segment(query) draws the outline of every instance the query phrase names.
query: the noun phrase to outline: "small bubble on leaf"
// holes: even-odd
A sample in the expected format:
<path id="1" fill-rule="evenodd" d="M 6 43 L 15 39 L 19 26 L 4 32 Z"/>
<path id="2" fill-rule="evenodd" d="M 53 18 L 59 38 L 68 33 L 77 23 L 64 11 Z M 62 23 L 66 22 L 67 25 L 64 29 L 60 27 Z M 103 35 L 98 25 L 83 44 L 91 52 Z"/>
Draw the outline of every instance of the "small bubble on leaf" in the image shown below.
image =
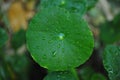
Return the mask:
<path id="1" fill-rule="evenodd" d="M 56 56 L 56 52 L 58 51 L 54 51 L 53 50 L 52 55 L 54 58 Z"/>
<path id="2" fill-rule="evenodd" d="M 59 39 L 62 40 L 63 40 L 65 35 L 62 33 L 59 34 Z"/>

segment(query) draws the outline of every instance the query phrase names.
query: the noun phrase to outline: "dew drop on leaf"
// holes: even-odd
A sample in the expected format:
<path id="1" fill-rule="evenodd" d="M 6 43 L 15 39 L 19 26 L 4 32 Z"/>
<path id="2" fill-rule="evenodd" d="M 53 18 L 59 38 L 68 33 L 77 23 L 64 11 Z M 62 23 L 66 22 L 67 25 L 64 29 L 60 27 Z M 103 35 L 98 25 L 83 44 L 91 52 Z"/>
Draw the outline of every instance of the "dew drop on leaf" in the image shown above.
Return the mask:
<path id="1" fill-rule="evenodd" d="M 30 53 L 35 57 L 35 61 L 40 65 L 43 67 L 46 65 L 47 69 L 52 70 L 58 71 L 59 70 L 61 71 L 77 67 L 87 61 L 88 59 L 91 55 L 93 50 L 94 44 L 93 36 L 89 34 L 91 34 L 92 33 L 89 28 L 87 24 L 88 23 L 83 20 L 84 19 L 78 18 L 78 16 L 74 14 L 70 14 L 69 12 L 64 9 L 56 7 L 54 7 L 48 8 L 44 8 L 43 12 L 42 9 L 39 14 L 38 12 L 32 20 L 31 20 L 28 31 L 27 32 L 27 44 L 29 48 Z M 43 23 L 43 16 L 44 16 L 48 19 L 47 22 L 48 23 Z M 43 58 L 43 54 L 46 54 L 46 59 L 42 59 Z M 82 43 L 78 44 L 76 43 L 76 39 L 77 40 Z M 77 61 L 79 56 L 81 57 L 81 60 Z M 32 47 L 37 47 L 35 46 L 39 45 L 39 48 L 34 48 Z M 33 35 L 33 31 L 36 37 L 30 35 Z M 59 52 L 59 55 L 55 53 L 57 52 L 55 51 Z M 78 35 L 76 31 L 78 31 L 79 35 Z M 36 38 L 36 41 L 34 41 L 34 38 Z M 76 62 L 72 62 L 71 64 L 71 60 Z M 70 64 L 69 67 L 68 69 L 68 64 Z M 69 56 L 69 55 L 73 55 L 74 56 Z M 41 62 L 40 58 L 41 59 L 43 60 Z M 49 29 L 47 32 L 47 28 Z M 52 44 L 51 41 L 48 40 L 52 40 Z M 84 56 L 84 57 L 81 56 L 85 55 Z M 85 36 L 86 38 L 83 37 Z M 45 49 L 44 51 L 42 50 Z M 81 44 L 81 48 L 80 46 Z M 86 49 L 87 47 L 87 51 Z M 53 16 L 50 16 L 51 15 Z M 34 54 L 35 53 L 37 54 Z"/>
<path id="2" fill-rule="evenodd" d="M 62 33 L 59 34 L 59 39 L 62 40 L 63 40 L 65 35 Z"/>
<path id="3" fill-rule="evenodd" d="M 53 50 L 52 55 L 54 58 L 56 56 L 56 52 L 58 51 L 54 51 Z"/>

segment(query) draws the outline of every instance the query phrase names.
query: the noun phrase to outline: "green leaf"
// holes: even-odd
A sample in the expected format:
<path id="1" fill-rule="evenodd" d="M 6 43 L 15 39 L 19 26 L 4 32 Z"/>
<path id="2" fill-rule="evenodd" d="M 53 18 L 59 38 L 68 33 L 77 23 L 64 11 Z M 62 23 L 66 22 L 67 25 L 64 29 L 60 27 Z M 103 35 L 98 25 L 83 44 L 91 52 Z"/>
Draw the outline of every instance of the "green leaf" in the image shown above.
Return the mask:
<path id="1" fill-rule="evenodd" d="M 26 39 L 25 35 L 26 31 L 25 30 L 21 30 L 18 32 L 13 34 L 12 41 L 11 39 L 12 46 L 14 49 L 18 49 L 20 47 L 24 44 Z"/>
<path id="2" fill-rule="evenodd" d="M 88 27 L 87 23 L 82 19 L 81 19 L 77 16 L 73 14 L 71 14 L 65 10 L 64 9 L 56 8 L 53 9 L 51 8 L 48 9 L 46 8 L 35 16 L 30 23 L 29 28 L 27 32 L 27 45 L 29 52 L 30 50 L 31 55 L 35 61 L 43 67 L 48 69 L 51 70 L 66 70 L 68 69 L 77 67 L 82 64 L 87 60 L 88 60 L 92 53 L 93 48 L 94 46 L 94 42 L 92 33 Z"/>
<path id="3" fill-rule="evenodd" d="M 78 80 L 78 78 L 76 74 L 76 71 L 74 70 L 71 70 L 67 71 L 61 71 L 53 72 L 49 72 L 48 75 L 43 79 L 46 80 Z"/>
<path id="4" fill-rule="evenodd" d="M 2 47 L 6 42 L 8 38 L 7 34 L 4 29 L 0 28 L 0 47 Z"/>
<path id="5" fill-rule="evenodd" d="M 110 80 L 119 80 L 120 78 L 120 47 L 111 45 L 110 45 L 106 47 L 104 53 L 103 57 L 103 61 L 105 68 L 108 72 Z"/>

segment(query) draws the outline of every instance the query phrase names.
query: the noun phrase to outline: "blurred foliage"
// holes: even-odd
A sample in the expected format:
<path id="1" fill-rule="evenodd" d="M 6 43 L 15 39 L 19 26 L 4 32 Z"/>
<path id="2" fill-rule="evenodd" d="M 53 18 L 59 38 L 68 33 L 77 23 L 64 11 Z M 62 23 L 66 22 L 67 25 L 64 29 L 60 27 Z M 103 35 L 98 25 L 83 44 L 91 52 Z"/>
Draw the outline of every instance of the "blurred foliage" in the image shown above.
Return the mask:
<path id="1" fill-rule="evenodd" d="M 0 26 L 0 47 L 2 47 L 6 42 L 8 38 L 8 36 L 4 29 L 3 30 Z"/>
<path id="2" fill-rule="evenodd" d="M 95 73 L 94 75 L 93 73 L 91 80 L 108 80 L 104 77 L 106 76 L 103 76 L 103 75 L 99 73 Z M 89 80 L 89 79 L 88 78 L 88 80 Z"/>
<path id="3" fill-rule="evenodd" d="M 120 40 L 120 14 L 116 15 L 118 16 L 114 16 L 116 17 L 111 21 L 106 22 L 102 25 L 101 25 L 100 29 L 101 27 L 100 31 L 101 29 L 100 33 L 101 31 L 100 35 L 101 39 L 104 43 L 105 44 L 112 44 Z"/>
<path id="4" fill-rule="evenodd" d="M 7 14 L 9 22 L 11 29 L 13 32 L 17 32 L 21 29 L 22 29 L 26 30 L 28 25 L 28 20 L 33 17 L 34 13 L 33 9 L 34 11 L 35 1 L 34 0 L 30 0 L 25 2 L 24 3 L 25 4 L 27 5 L 24 5 L 24 6 L 23 8 L 23 3 L 23 2 L 21 1 L 16 1 L 11 4 L 9 10 L 8 8 Z"/>
<path id="5" fill-rule="evenodd" d="M 14 33 L 12 38 L 11 43 L 12 46 L 15 50 L 22 46 L 24 43 L 25 45 L 26 37 L 26 31 L 22 29 L 18 31 L 19 32 Z"/>
<path id="6" fill-rule="evenodd" d="M 100 73 L 93 71 L 95 70 L 91 68 L 93 67 L 88 66 L 83 68 L 79 71 L 80 79 L 83 80 L 99 80 L 97 79 L 102 80 L 107 80 L 105 76 Z"/>
<path id="7" fill-rule="evenodd" d="M 29 68 L 28 67 L 29 63 L 26 56 L 24 55 L 10 55 L 12 56 L 8 55 L 5 55 L 1 57 L 4 59 L 1 59 L 0 66 L 0 78 L 3 80 L 29 80 L 28 77 L 28 70 Z M 6 53 L 0 53 L 1 55 Z"/>
<path id="8" fill-rule="evenodd" d="M 118 6 L 120 6 L 120 0 L 107 0 L 110 1 L 111 4 Z"/>
<path id="9" fill-rule="evenodd" d="M 103 58 L 104 65 L 106 69 L 108 72 L 110 80 L 119 80 L 120 78 L 120 46 L 108 45 L 105 49 L 104 51 Z"/>
<path id="10" fill-rule="evenodd" d="M 85 0 L 87 8 L 87 10 L 89 10 L 95 6 L 98 1 L 99 0 Z"/>
<path id="11" fill-rule="evenodd" d="M 89 29 L 86 21 L 73 14 L 68 13 L 67 10 L 62 9 L 57 7 L 52 7 L 50 8 L 46 8 L 39 13 L 38 12 L 32 20 L 31 20 L 26 36 L 28 49 L 31 53 L 31 55 L 36 62 L 41 66 L 48 69 L 49 70 L 53 70 L 57 71 L 60 70 L 64 70 L 77 67 L 78 66 L 84 63 L 89 58 L 92 53 L 94 45 L 94 42 L 92 33 L 90 29 Z M 64 36 L 62 40 L 60 36 Z M 71 58 L 69 58 L 68 53 L 68 51 Z M 74 61 L 69 61 L 72 59 Z M 64 20 L 64 24 L 63 26 L 63 22 Z M 52 21 L 50 20 L 53 19 Z M 47 25 L 46 23 L 47 20 Z M 82 45 L 79 45 L 80 44 Z M 82 49 L 79 49 L 80 48 Z M 75 53 L 77 54 L 74 54 Z"/>

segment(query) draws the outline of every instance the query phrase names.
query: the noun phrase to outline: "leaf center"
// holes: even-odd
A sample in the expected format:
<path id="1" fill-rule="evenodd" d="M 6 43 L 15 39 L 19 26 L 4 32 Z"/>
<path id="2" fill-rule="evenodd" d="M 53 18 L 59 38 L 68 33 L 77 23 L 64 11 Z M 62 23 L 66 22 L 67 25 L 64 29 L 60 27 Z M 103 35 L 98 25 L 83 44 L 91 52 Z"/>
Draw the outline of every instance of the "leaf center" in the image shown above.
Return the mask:
<path id="1" fill-rule="evenodd" d="M 60 33 L 58 36 L 60 40 L 63 40 L 65 36 L 63 33 Z"/>

